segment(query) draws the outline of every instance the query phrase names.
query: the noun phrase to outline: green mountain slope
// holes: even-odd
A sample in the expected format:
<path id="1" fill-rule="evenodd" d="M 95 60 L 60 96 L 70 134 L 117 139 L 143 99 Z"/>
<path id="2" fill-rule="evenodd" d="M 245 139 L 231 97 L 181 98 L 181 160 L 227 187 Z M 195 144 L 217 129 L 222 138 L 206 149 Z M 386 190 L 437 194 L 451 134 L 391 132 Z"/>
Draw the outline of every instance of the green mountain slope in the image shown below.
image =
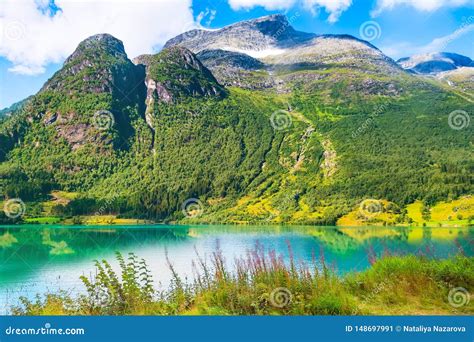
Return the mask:
<path id="1" fill-rule="evenodd" d="M 18 197 L 28 204 L 24 219 L 50 215 L 63 217 L 109 214 L 155 220 L 181 220 L 185 222 L 332 224 L 355 209 L 366 199 L 378 200 L 374 213 L 370 212 L 358 218 L 367 223 L 377 223 L 377 217 L 390 217 L 383 222 L 407 224 L 409 220 L 405 207 L 422 200 L 426 208 L 440 201 L 450 200 L 473 194 L 474 177 L 473 126 L 465 123 L 474 108 L 470 98 L 451 90 L 442 83 L 406 73 L 372 46 L 346 36 L 339 38 L 305 36 L 303 46 L 285 52 L 285 57 L 263 58 L 251 68 L 241 54 L 223 52 L 216 38 L 205 53 L 205 67 L 180 38 L 178 48 L 170 43 L 160 54 L 140 56 L 132 63 L 126 56 L 121 42 L 109 35 L 98 35 L 85 40 L 40 92 L 17 112 L 1 121 L 0 190 L 5 200 Z M 50 192 L 59 190 L 75 194 L 66 199 L 50 198 Z M 226 87 L 218 83 L 212 72 L 216 68 L 226 81 Z M 259 21 L 257 27 L 263 27 L 263 34 L 276 31 Z M 341 46 L 336 52 L 330 47 L 335 44 Z M 236 72 L 240 80 L 230 81 Z M 285 45 L 292 41 L 285 35 Z"/>

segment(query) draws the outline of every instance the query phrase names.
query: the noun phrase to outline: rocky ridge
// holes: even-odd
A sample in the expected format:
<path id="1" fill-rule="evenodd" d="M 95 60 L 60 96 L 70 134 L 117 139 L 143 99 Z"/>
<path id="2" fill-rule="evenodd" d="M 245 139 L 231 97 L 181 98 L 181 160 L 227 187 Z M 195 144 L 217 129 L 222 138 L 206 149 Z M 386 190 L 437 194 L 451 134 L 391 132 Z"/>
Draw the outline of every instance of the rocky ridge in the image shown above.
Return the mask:
<path id="1" fill-rule="evenodd" d="M 403 68 L 414 73 L 421 74 L 436 74 L 442 72 L 453 70 L 464 67 L 474 67 L 474 63 L 469 57 L 454 53 L 446 52 L 437 52 L 435 53 L 431 53 L 416 55 L 409 57 L 405 57 L 398 60 L 397 63 Z"/>

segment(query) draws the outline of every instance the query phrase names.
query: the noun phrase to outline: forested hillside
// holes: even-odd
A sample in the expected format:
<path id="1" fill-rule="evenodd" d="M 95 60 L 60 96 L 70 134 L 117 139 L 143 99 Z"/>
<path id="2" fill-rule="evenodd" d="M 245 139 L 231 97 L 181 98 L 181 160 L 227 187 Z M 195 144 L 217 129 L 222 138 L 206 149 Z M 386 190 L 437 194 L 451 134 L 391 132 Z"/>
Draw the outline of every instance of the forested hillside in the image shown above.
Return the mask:
<path id="1" fill-rule="evenodd" d="M 0 190 L 6 208 L 15 198 L 26 204 L 20 215 L 0 213 L 0 222 L 85 222 L 92 216 L 106 216 L 157 221 L 252 223 L 347 224 L 403 224 L 431 222 L 432 209 L 440 202 L 460 201 L 450 209 L 450 219 L 464 225 L 474 218 L 474 171 L 473 126 L 470 122 L 474 107 L 469 87 L 451 89 L 445 83 L 406 72 L 372 45 L 349 36 L 317 36 L 288 29 L 281 16 L 274 16 L 214 33 L 197 35 L 206 47 L 204 52 L 193 50 L 197 43 L 184 37 L 174 38 L 159 54 L 139 56 L 131 63 L 120 40 L 105 34 L 87 38 L 39 92 L 0 119 Z M 233 52 L 223 52 L 220 40 L 229 44 L 242 35 L 242 29 L 262 34 L 262 44 L 286 49 L 280 57 L 252 58 L 252 50 L 261 48 L 255 40 L 247 53 L 239 40 Z M 285 25 L 281 32 L 271 25 Z"/>

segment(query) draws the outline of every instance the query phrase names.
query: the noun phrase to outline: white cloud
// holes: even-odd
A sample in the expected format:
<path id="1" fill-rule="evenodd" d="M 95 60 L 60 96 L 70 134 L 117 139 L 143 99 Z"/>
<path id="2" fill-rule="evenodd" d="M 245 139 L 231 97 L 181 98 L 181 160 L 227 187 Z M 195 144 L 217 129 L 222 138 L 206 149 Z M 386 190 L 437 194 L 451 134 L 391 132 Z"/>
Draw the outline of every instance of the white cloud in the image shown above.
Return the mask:
<path id="1" fill-rule="evenodd" d="M 423 11 L 434 11 L 442 7 L 456 7 L 468 4 L 474 4 L 473 0 L 377 0 L 377 3 L 375 9 L 371 14 L 375 16 L 386 10 L 391 10 L 395 7 L 401 5 L 410 6 L 418 10 Z"/>
<path id="2" fill-rule="evenodd" d="M 421 48 L 422 52 L 434 52 L 441 51 L 445 50 L 448 45 L 455 40 L 468 33 L 474 30 L 474 24 L 468 24 L 470 25 L 463 26 L 459 28 L 452 33 L 448 35 L 434 39 L 431 43 Z"/>
<path id="3" fill-rule="evenodd" d="M 8 71 L 13 73 L 32 76 L 44 73 L 46 69 L 42 66 L 38 66 L 20 65 L 13 65 L 15 66 L 9 68 Z"/>
<path id="4" fill-rule="evenodd" d="M 194 23 L 191 6 L 192 0 L 102 0 L 98 1 L 86 0 L 55 0 L 56 5 L 61 9 L 52 17 L 50 12 L 40 11 L 38 7 L 44 7 L 48 0 L 1 0 L 0 13 L 0 55 L 12 62 L 13 66 L 9 71 L 24 74 L 36 74 L 44 72 L 44 67 L 51 62 L 60 62 L 74 51 L 79 42 L 92 35 L 99 33 L 109 33 L 122 40 L 129 56 L 134 57 L 140 54 L 153 52 L 155 47 L 162 45 L 170 38 L 185 31 L 185 29 Z"/>
<path id="5" fill-rule="evenodd" d="M 424 54 L 438 52 L 444 52 L 449 51 L 449 44 L 453 42 L 466 34 L 474 31 L 474 23 L 469 23 L 472 21 L 467 21 L 453 32 L 447 35 L 433 39 L 430 43 L 421 46 L 417 46 L 407 42 L 402 42 L 395 44 L 390 45 L 392 46 L 381 47 L 381 50 L 386 54 L 394 58 L 407 57 L 407 56 Z"/>
<path id="6" fill-rule="evenodd" d="M 314 11 L 320 8 L 324 8 L 329 14 L 328 21 L 332 23 L 336 22 L 339 18 L 341 14 L 351 6 L 353 0 L 303 0 L 306 7 Z"/>
<path id="7" fill-rule="evenodd" d="M 296 0 L 229 0 L 229 5 L 233 10 L 246 9 L 250 9 L 254 7 L 261 6 L 268 10 L 283 10 L 291 8 L 295 4 Z"/>
<path id="8" fill-rule="evenodd" d="M 231 8 L 235 10 L 244 9 L 250 9 L 254 7 L 261 6 L 268 10 L 286 10 L 297 4 L 301 4 L 301 5 L 315 13 L 320 9 L 323 9 L 329 13 L 328 21 L 332 23 L 337 21 L 340 15 L 351 6 L 353 0 L 228 0 Z"/>
<path id="9" fill-rule="evenodd" d="M 209 27 L 215 18 L 217 13 L 217 11 L 215 10 L 211 10 L 207 7 L 205 11 L 201 11 L 196 17 L 196 23 L 201 27 Z M 203 24 L 204 21 L 204 26 Z"/>

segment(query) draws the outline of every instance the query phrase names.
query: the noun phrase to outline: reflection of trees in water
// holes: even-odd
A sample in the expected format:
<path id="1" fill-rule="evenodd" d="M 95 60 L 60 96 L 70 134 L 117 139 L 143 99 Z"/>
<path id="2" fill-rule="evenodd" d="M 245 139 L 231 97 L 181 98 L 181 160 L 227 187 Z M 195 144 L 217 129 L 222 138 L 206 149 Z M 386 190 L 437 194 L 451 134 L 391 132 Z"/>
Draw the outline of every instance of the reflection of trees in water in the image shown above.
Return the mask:
<path id="1" fill-rule="evenodd" d="M 431 228 L 424 227 L 423 230 L 423 240 L 431 241 L 432 237 L 432 232 Z"/>
<path id="2" fill-rule="evenodd" d="M 470 255 L 473 251 L 474 229 L 437 228 L 417 227 L 410 228 L 402 227 L 359 227 L 349 228 L 345 227 L 283 226 L 216 226 L 136 227 L 115 227 L 105 226 L 74 228 L 40 228 L 31 226 L 11 227 L 0 227 L 0 263 L 4 260 L 18 260 L 22 259 L 33 262 L 55 257 L 87 258 L 91 259 L 105 251 L 114 251 L 124 249 L 135 251 L 140 247 L 148 245 L 161 245 L 176 243 L 195 237 L 222 234 L 252 234 L 269 236 L 289 233 L 307 236 L 312 236 L 324 247 L 338 254 L 350 253 L 371 244 L 391 245 L 396 248 L 408 244 L 424 244 L 436 241 L 450 241 L 454 244 L 459 242 Z"/>
<path id="3" fill-rule="evenodd" d="M 474 256 L 474 229 L 470 229 L 465 231 L 460 232 L 459 236 L 457 237 L 455 242 L 457 247 L 465 254 L 470 256 Z"/>
<path id="4" fill-rule="evenodd" d="M 317 239 L 323 247 L 324 249 L 328 249 L 332 251 L 337 254 L 343 254 L 349 251 L 354 251 L 358 249 L 361 244 L 356 240 L 351 237 L 346 235 L 342 232 L 336 229 L 326 229 L 322 228 L 314 231 L 311 235 Z"/>
<path id="5" fill-rule="evenodd" d="M 204 236 L 220 234 L 240 234 L 238 233 L 247 234 L 256 234 L 260 235 L 264 234 L 269 235 L 277 235 L 285 233 L 295 233 L 295 232 L 303 234 L 314 228 L 314 226 L 281 226 L 255 225 L 191 225 L 187 226 L 192 236 Z"/>
<path id="6" fill-rule="evenodd" d="M 314 231 L 312 235 L 320 241 L 325 247 L 338 254 L 344 254 L 358 250 L 362 247 L 378 242 L 385 244 L 392 242 L 404 242 L 408 241 L 409 231 L 407 227 L 338 227 L 334 229 L 329 229 L 321 228 Z"/>
<path id="7" fill-rule="evenodd" d="M 19 228 L 0 228 L 0 237 L 5 236 L 4 241 L 8 238 L 9 244 L 0 245 L 0 261 L 10 259 L 22 259 L 33 262 L 53 256 L 68 255 L 78 257 L 86 257 L 97 254 L 98 251 L 109 250 L 116 250 L 124 248 L 133 249 L 134 246 L 165 244 L 182 241 L 189 238 L 189 232 L 187 228 L 111 228 L 107 227 L 81 228 L 50 228 L 23 227 Z"/>
<path id="8" fill-rule="evenodd" d="M 287 233 L 294 233 L 302 235 L 312 236 L 325 248 L 329 249 L 338 254 L 343 254 L 360 249 L 364 245 L 371 243 L 375 240 L 388 240 L 407 241 L 409 233 L 407 228 L 399 227 L 357 227 L 353 228 L 341 227 L 289 226 L 228 226 L 217 225 L 213 226 L 190 226 L 190 234 L 193 236 L 202 236 L 226 233 L 268 235 L 277 235 Z"/>
<path id="9" fill-rule="evenodd" d="M 404 241 L 408 241 L 409 235 L 409 228 L 400 228 L 400 240 Z"/>
<path id="10" fill-rule="evenodd" d="M 59 241 L 56 241 L 51 238 L 51 230 L 47 229 L 46 229 L 41 232 L 42 238 L 42 244 L 51 247 L 49 254 L 54 255 L 66 255 L 73 254 L 76 252 L 71 248 L 70 248 L 67 242 L 63 240 Z"/>
<path id="11" fill-rule="evenodd" d="M 338 227 L 333 229 L 321 228 L 314 228 L 310 234 L 316 238 L 323 246 L 338 254 L 343 254 L 360 249 L 365 246 L 376 245 L 387 247 L 393 243 L 395 248 L 410 244 L 423 246 L 428 245 L 435 248 L 437 243 L 451 243 L 455 246 L 460 244 L 469 255 L 473 254 L 474 229 L 461 228 L 441 228 L 419 227 L 356 227 L 352 228 Z"/>
<path id="12" fill-rule="evenodd" d="M 8 232 L 6 232 L 1 235 L 0 236 L 0 248 L 5 248 L 13 246 L 14 244 L 18 242 L 18 241 L 13 235 Z"/>

